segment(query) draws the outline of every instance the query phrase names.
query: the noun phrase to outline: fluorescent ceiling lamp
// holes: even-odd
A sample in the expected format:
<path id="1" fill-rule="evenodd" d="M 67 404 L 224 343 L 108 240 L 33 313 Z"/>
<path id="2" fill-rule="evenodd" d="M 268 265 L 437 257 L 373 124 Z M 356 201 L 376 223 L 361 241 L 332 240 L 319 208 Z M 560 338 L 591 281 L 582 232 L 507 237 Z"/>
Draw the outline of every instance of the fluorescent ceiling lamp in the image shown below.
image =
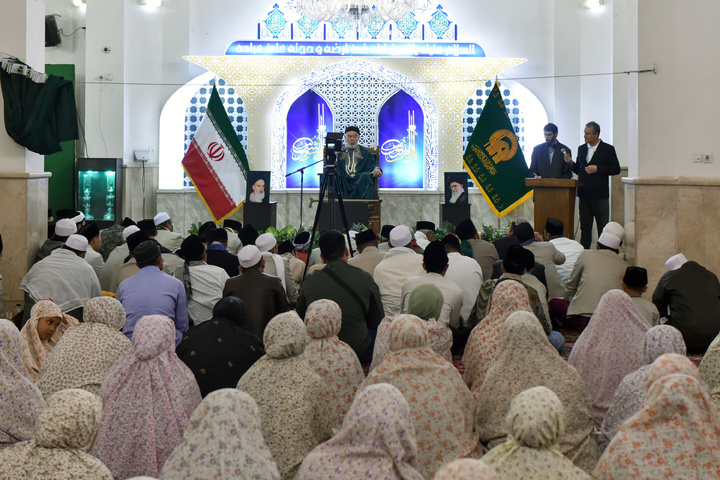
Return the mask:
<path id="1" fill-rule="evenodd" d="M 601 7 L 604 6 L 604 0 L 582 0 L 582 5 L 584 8 L 591 9 L 596 9 Z"/>
<path id="2" fill-rule="evenodd" d="M 162 0 L 137 0 L 138 4 L 140 5 L 152 7 L 160 7 L 162 4 Z"/>

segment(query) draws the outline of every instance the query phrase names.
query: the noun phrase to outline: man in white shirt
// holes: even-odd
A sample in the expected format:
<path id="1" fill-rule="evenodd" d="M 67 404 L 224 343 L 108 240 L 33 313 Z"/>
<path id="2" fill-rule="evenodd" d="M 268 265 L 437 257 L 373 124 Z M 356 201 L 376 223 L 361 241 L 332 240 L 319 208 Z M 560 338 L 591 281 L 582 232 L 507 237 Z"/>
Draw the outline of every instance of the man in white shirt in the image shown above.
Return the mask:
<path id="1" fill-rule="evenodd" d="M 97 252 L 101 245 L 101 234 L 99 228 L 95 222 L 92 221 L 85 224 L 78 232 L 78 234 L 83 235 L 88 241 L 88 246 L 86 254 L 84 258 L 86 262 L 92 266 L 99 279 L 105 264 L 101 254 Z"/>
<path id="2" fill-rule="evenodd" d="M 410 277 L 422 275 L 424 271 L 422 264 L 423 256 L 418 254 L 411 248 L 414 240 L 412 230 L 407 225 L 401 225 L 392 229 L 389 235 L 389 243 L 391 247 L 382 262 L 379 263 L 375 269 L 373 277 L 380 290 L 385 316 L 393 316 L 401 313 L 402 306 L 401 299 L 402 287 L 405 281 Z"/>
<path id="3" fill-rule="evenodd" d="M 20 288 L 27 293 L 24 312 L 28 320 L 32 306 L 40 300 L 50 298 L 59 306 L 63 313 L 67 313 L 82 321 L 82 315 L 84 304 L 90 299 L 101 295 L 102 293 L 98 279 L 92 268 L 83 258 L 87 250 L 87 240 L 83 235 L 74 234 L 69 236 L 61 247 L 52 251 L 50 255 L 33 265 L 21 282 Z"/>
<path id="4" fill-rule="evenodd" d="M 154 223 L 157 228 L 158 232 L 155 238 L 161 245 L 167 248 L 172 252 L 174 252 L 180 248 L 183 238 L 181 234 L 174 232 L 174 228 L 172 220 L 167 212 L 159 212 L 154 218 Z"/>
<path id="5" fill-rule="evenodd" d="M 565 255 L 565 262 L 560 265 L 556 265 L 555 267 L 563 282 L 567 284 L 570 280 L 573 268 L 578 258 L 585 250 L 581 244 L 564 236 L 564 225 L 562 221 L 555 218 L 549 217 L 546 222 L 545 228 L 543 234 L 544 240 L 553 244 L 558 251 Z"/>
<path id="6" fill-rule="evenodd" d="M 427 221 L 418 221 L 416 224 L 416 231 L 414 235 L 416 242 L 420 248 L 424 250 L 428 245 L 431 242 L 435 239 L 435 224 L 431 222 Z"/>
<path id="7" fill-rule="evenodd" d="M 296 304 L 299 293 L 296 288 L 294 283 L 289 261 L 277 254 L 277 241 L 271 233 L 265 233 L 258 236 L 255 241 L 255 245 L 260 251 L 265 262 L 265 267 L 263 273 L 276 276 L 279 278 L 286 293 L 288 302 L 292 308 Z"/>
<path id="8" fill-rule="evenodd" d="M 448 256 L 442 244 L 438 241 L 434 241 L 428 244 L 424 252 L 422 265 L 426 273 L 422 275 L 408 278 L 402 285 L 402 310 L 406 313 L 410 295 L 415 288 L 421 285 L 428 284 L 435 285 L 442 292 L 444 300 L 440 318 L 436 319 L 440 324 L 454 328 L 459 326 L 460 313 L 463 302 L 463 294 L 461 289 L 452 281 L 444 277 L 448 267 Z"/>
<path id="9" fill-rule="evenodd" d="M 206 264 L 206 251 L 204 245 L 197 235 L 190 235 L 181 243 L 181 251 L 185 262 L 182 280 L 184 284 L 188 301 L 188 317 L 197 325 L 211 319 L 214 306 L 221 298 L 226 281 L 230 278 L 225 270 L 217 266 Z"/>
<path id="10" fill-rule="evenodd" d="M 117 246 L 109 255 L 99 279 L 103 291 L 111 292 L 115 292 L 119 284 L 117 280 L 117 275 L 120 268 L 124 263 L 130 252 L 127 243 L 128 237 L 141 229 L 136 225 L 130 225 L 122 231 L 123 244 Z"/>
<path id="11" fill-rule="evenodd" d="M 461 252 L 461 246 L 458 237 L 454 235 L 448 235 L 441 241 L 448 256 L 448 268 L 444 275 L 446 279 L 453 281 L 461 290 L 463 298 L 462 307 L 460 312 L 463 319 L 468 319 L 471 311 L 483 282 L 482 270 L 478 263 L 471 257 L 464 256 Z"/>

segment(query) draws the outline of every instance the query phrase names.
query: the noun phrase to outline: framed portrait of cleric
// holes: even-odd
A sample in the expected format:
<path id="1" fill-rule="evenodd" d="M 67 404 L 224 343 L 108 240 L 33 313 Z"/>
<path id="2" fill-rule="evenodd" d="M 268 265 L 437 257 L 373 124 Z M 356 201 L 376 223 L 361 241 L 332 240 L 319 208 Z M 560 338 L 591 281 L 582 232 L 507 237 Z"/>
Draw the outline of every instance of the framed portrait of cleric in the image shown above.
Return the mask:
<path id="1" fill-rule="evenodd" d="M 271 171 L 248 171 L 247 184 L 246 201 L 250 203 L 269 203 L 270 183 L 270 179 Z"/>
<path id="2" fill-rule="evenodd" d="M 457 204 L 459 205 L 468 203 L 468 196 L 467 192 L 468 186 L 468 173 L 464 172 L 445 172 L 445 204 Z"/>

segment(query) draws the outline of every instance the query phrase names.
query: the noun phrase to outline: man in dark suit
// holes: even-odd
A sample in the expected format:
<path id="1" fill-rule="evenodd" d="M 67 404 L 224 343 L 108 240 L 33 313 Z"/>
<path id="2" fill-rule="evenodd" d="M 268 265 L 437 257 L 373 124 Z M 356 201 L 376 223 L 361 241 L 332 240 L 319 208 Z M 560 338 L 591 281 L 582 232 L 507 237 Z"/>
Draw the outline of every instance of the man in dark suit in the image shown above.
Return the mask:
<path id="1" fill-rule="evenodd" d="M 536 178 L 572 178 L 572 169 L 571 165 L 564 161 L 565 154 L 570 154 L 571 150 L 566 146 L 557 141 L 558 133 L 558 129 L 556 125 L 552 123 L 548 123 L 544 128 L 545 143 L 538 145 L 533 149 L 529 171 L 529 176 Z"/>
<path id="2" fill-rule="evenodd" d="M 206 231 L 207 257 L 206 261 L 210 265 L 214 265 L 224 269 L 230 278 L 239 275 L 239 261 L 237 256 L 229 253 L 227 248 L 228 242 L 228 232 L 222 228 L 211 228 Z"/>
<path id="3" fill-rule="evenodd" d="M 584 130 L 585 144 L 579 146 L 576 162 L 573 161 L 569 154 L 565 156 L 565 161 L 572 166 L 573 172 L 577 174 L 580 185 L 577 190 L 577 196 L 579 200 L 579 210 L 581 233 L 581 244 L 586 249 L 590 248 L 592 241 L 592 233 L 593 219 L 596 224 L 599 237 L 604 227 L 609 222 L 609 176 L 619 174 L 621 170 L 614 147 L 600 140 L 600 126 L 595 122 L 588 122 Z"/>

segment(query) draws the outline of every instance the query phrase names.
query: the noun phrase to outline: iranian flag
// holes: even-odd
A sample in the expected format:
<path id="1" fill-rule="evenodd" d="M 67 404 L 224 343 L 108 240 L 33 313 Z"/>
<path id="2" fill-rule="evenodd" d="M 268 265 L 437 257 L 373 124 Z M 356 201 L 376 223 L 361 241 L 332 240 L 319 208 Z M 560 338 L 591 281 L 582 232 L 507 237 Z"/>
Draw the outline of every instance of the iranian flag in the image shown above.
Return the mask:
<path id="1" fill-rule="evenodd" d="M 247 157 L 227 114 L 215 86 L 213 86 L 207 109 L 199 127 L 182 161 L 185 171 L 217 224 L 237 211 L 245 200 L 248 173 L 249 169 Z"/>

